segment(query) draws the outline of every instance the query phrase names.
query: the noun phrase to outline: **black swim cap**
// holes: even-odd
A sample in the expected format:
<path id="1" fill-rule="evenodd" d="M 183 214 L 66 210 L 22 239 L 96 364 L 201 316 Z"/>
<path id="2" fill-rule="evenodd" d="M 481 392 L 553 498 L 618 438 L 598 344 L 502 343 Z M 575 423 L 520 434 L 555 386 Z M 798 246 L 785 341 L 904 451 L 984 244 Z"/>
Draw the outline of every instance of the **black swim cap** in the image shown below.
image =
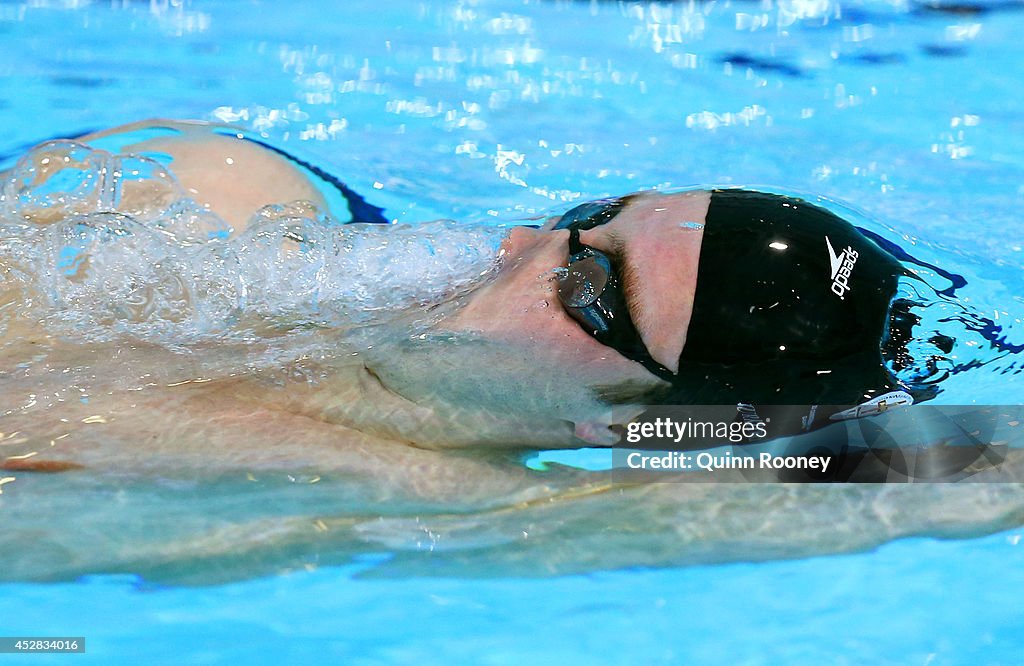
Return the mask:
<path id="1" fill-rule="evenodd" d="M 902 264 L 847 222 L 824 209 L 797 198 L 750 191 L 726 189 L 713 191 L 702 239 L 693 312 L 673 388 L 658 400 L 664 404 L 807 404 L 856 405 L 900 386 L 885 367 L 881 349 L 889 334 L 890 307 L 900 277 L 907 274 Z"/>

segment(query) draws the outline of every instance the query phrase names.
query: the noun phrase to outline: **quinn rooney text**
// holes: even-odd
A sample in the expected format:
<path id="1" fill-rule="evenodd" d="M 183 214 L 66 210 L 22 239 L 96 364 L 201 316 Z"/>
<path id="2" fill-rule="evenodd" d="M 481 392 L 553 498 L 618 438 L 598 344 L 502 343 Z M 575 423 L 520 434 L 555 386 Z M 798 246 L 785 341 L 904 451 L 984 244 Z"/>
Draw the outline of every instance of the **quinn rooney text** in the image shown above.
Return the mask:
<path id="1" fill-rule="evenodd" d="M 778 456 L 763 452 L 756 456 L 735 456 L 728 452 L 717 455 L 706 452 L 697 453 L 669 452 L 654 455 L 638 452 L 630 452 L 626 458 L 626 466 L 631 469 L 655 469 L 671 471 L 686 471 L 696 469 L 710 471 L 721 469 L 810 469 L 826 471 L 830 461 L 830 456 Z"/>

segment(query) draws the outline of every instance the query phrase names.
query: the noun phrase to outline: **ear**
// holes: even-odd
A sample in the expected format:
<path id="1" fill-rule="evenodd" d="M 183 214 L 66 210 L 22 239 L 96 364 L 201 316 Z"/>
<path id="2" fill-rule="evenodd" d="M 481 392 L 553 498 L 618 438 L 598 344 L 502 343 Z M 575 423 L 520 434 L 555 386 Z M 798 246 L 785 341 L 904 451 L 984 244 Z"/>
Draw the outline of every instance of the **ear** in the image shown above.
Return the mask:
<path id="1" fill-rule="evenodd" d="M 574 434 L 576 438 L 594 446 L 608 447 L 613 446 L 618 443 L 620 439 L 620 435 L 611 429 L 610 424 L 594 421 L 587 421 L 574 423 Z"/>

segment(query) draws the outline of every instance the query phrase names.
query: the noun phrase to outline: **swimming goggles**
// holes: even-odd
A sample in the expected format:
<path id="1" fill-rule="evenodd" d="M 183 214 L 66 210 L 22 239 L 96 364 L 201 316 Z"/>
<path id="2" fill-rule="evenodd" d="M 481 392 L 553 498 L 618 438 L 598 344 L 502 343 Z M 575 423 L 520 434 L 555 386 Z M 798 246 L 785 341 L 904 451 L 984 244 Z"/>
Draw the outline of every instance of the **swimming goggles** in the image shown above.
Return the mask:
<path id="1" fill-rule="evenodd" d="M 601 343 L 615 350 L 625 357 L 637 362 L 660 378 L 670 381 L 675 377 L 672 372 L 652 358 L 634 324 L 631 319 L 619 268 L 610 256 L 581 242 L 579 232 L 605 224 L 617 215 L 628 202 L 629 196 L 584 204 L 567 212 L 553 229 L 569 229 L 569 261 L 565 269 L 559 272 L 558 297 L 566 312 L 588 333 Z"/>

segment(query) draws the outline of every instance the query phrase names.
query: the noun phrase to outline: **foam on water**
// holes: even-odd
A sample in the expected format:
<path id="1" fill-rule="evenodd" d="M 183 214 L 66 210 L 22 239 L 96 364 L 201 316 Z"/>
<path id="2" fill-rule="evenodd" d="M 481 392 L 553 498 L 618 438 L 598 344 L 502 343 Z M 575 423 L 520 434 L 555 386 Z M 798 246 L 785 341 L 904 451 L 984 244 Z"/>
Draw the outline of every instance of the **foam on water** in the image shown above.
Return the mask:
<path id="1" fill-rule="evenodd" d="M 131 155 L 116 155 L 70 141 L 55 141 L 41 145 L 24 156 L 5 176 L 0 204 L 0 272 L 4 279 L 0 298 L 0 333 L 13 316 L 42 322 L 48 332 L 89 341 L 133 339 L 178 347 L 202 340 L 238 338 L 311 327 L 332 327 L 381 322 L 392 316 L 448 300 L 478 284 L 494 271 L 505 231 L 492 226 L 471 226 L 443 220 L 414 225 L 342 225 L 306 201 L 264 207 L 237 233 L 215 214 L 188 198 L 172 174 L 151 158 Z"/>

